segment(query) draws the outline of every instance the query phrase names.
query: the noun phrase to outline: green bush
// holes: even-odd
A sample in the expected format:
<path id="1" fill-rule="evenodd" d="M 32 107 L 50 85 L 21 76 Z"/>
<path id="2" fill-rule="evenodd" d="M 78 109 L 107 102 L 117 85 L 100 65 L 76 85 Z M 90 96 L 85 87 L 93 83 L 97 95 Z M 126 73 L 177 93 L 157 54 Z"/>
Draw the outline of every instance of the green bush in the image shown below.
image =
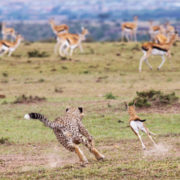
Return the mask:
<path id="1" fill-rule="evenodd" d="M 116 95 L 115 97 L 111 92 L 109 94 L 108 92 L 105 96 L 106 99 L 116 99 Z"/>
<path id="2" fill-rule="evenodd" d="M 48 57 L 49 55 L 50 54 L 46 54 L 48 53 L 44 51 L 40 52 L 37 50 L 33 50 L 28 52 L 28 57 Z"/>
<path id="3" fill-rule="evenodd" d="M 178 101 L 178 97 L 176 96 L 174 92 L 169 94 L 165 94 L 162 92 L 160 91 L 150 90 L 148 91 L 136 92 L 137 96 L 130 102 L 129 101 L 129 105 L 135 104 L 135 106 L 140 107 L 151 107 L 153 105 L 163 105 L 172 104 Z"/>

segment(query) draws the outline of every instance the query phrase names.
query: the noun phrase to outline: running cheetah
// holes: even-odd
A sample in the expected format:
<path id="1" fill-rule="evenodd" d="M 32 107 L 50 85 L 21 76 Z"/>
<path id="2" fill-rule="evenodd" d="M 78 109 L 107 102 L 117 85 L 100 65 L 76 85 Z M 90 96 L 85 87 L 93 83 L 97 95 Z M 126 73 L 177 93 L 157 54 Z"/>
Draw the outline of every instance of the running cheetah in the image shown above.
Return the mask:
<path id="1" fill-rule="evenodd" d="M 97 160 L 101 160 L 104 159 L 104 155 L 98 152 L 98 150 L 94 147 L 93 143 L 93 139 L 92 137 L 84 126 L 82 122 L 82 119 L 84 115 L 83 112 L 83 108 L 81 107 L 77 107 L 79 108 L 67 108 L 64 116 L 56 118 L 54 121 L 49 121 L 47 118 L 40 114 L 36 113 L 30 113 L 25 115 L 24 118 L 27 119 L 39 119 L 46 126 L 52 129 L 57 138 L 58 141 L 68 150 L 77 154 L 80 160 L 83 164 L 87 164 L 89 162 L 88 161 L 84 154 L 78 146 L 81 143 L 87 147 L 91 153 L 93 153 Z"/>

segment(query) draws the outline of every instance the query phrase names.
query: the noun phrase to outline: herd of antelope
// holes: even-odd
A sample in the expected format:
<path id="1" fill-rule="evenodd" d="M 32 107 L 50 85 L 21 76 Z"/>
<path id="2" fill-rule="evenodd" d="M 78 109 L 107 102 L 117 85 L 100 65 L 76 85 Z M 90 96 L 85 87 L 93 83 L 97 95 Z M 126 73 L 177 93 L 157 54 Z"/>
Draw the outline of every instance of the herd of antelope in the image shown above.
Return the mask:
<path id="1" fill-rule="evenodd" d="M 148 57 L 152 55 L 157 55 L 161 56 L 162 60 L 161 64 L 158 67 L 158 71 L 162 67 L 165 61 L 165 56 L 169 57 L 171 56 L 170 49 L 173 44 L 178 38 L 178 34 L 173 26 L 168 23 L 164 25 L 153 25 L 153 21 L 149 21 L 149 29 L 150 41 L 142 44 L 143 55 L 140 60 L 139 65 L 139 72 L 143 71 L 142 70 L 142 63 L 145 62 L 149 67 L 152 71 L 152 67 L 148 61 Z M 57 42 L 54 48 L 54 53 L 56 54 L 59 48 L 59 56 L 72 56 L 75 49 L 79 47 L 81 52 L 83 52 L 82 41 L 86 40 L 86 35 L 89 33 L 88 30 L 82 27 L 82 32 L 79 34 L 75 34 L 69 33 L 69 26 L 65 24 L 57 25 L 54 20 L 50 18 L 49 23 L 56 37 Z M 17 35 L 13 28 L 6 27 L 6 25 L 3 21 L 2 26 L 2 39 L 0 42 L 0 56 L 5 55 L 7 52 L 10 57 L 12 53 L 17 48 L 22 40 L 23 39 L 21 35 Z M 123 41 L 124 37 L 128 41 L 137 41 L 138 18 L 136 15 L 133 22 L 126 22 L 121 25 L 122 32 L 121 36 Z M 9 35 L 12 41 L 8 41 L 7 38 Z"/>

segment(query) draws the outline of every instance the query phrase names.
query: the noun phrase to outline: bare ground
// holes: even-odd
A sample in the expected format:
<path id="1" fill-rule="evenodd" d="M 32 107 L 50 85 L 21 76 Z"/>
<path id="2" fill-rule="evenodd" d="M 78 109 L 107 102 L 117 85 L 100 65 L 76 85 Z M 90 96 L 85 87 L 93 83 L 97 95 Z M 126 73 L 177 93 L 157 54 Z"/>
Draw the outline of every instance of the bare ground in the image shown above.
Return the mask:
<path id="1" fill-rule="evenodd" d="M 75 154 L 67 151 L 61 146 L 56 142 L 52 142 L 54 143 L 46 144 L 12 145 L 8 145 L 3 148 L 5 153 L 8 148 L 11 152 L 7 154 L 1 154 L 0 159 L 0 173 L 7 177 L 11 177 L 12 175 L 19 174 L 37 169 L 51 169 L 60 167 L 64 167 L 67 165 L 80 167 L 79 164 L 78 159 Z M 152 161 L 170 159 L 177 159 L 180 155 L 180 144 L 178 138 L 180 141 L 180 136 L 176 137 L 171 137 L 173 136 L 165 137 L 155 137 L 158 143 L 158 147 L 153 147 L 151 143 L 144 137 L 147 146 L 147 150 L 143 151 L 140 144 L 138 140 L 122 140 L 114 142 L 112 141 L 107 141 L 99 143 L 98 148 L 100 151 L 104 153 L 106 157 L 106 161 L 110 161 L 110 165 L 114 160 L 114 163 L 120 162 L 118 163 L 125 163 L 136 160 L 140 161 L 145 160 Z M 90 162 L 87 166 L 91 166 L 93 164 L 97 162 L 92 155 L 90 155 L 88 151 L 82 148 L 84 151 Z"/>

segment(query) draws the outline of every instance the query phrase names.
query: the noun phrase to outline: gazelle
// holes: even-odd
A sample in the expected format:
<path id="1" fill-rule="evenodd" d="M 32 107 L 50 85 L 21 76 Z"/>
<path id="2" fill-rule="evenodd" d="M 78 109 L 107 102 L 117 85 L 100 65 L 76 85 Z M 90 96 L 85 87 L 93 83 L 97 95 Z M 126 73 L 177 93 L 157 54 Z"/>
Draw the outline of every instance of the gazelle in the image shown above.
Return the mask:
<path id="1" fill-rule="evenodd" d="M 164 34 L 160 33 L 158 34 L 154 37 L 154 39 L 155 43 L 162 44 L 168 43 L 168 36 L 167 38 Z"/>
<path id="2" fill-rule="evenodd" d="M 50 19 L 49 21 L 49 25 L 50 24 L 53 31 L 55 35 L 57 35 L 63 33 L 68 33 L 69 29 L 69 26 L 65 24 L 57 25 L 55 23 L 54 19 Z"/>
<path id="3" fill-rule="evenodd" d="M 15 42 L 11 42 L 4 40 L 0 41 L 0 56 L 4 55 L 5 53 L 9 52 L 8 55 L 8 56 L 12 56 L 11 55 L 16 49 L 20 44 L 20 43 L 23 39 L 21 35 L 17 35 L 16 38 Z"/>
<path id="4" fill-rule="evenodd" d="M 160 33 L 164 35 L 166 34 L 165 29 L 163 25 L 157 26 L 159 25 L 153 26 L 153 21 L 149 21 L 150 25 L 149 28 L 149 32 L 151 40 L 152 41 L 153 41 L 156 35 Z"/>
<path id="5" fill-rule="evenodd" d="M 61 39 L 61 44 L 59 50 L 59 52 L 60 56 L 67 55 L 68 55 L 68 51 L 70 48 L 70 55 L 71 57 L 75 48 L 80 47 L 80 49 L 82 49 L 82 45 L 81 44 L 84 39 L 85 41 L 85 36 L 89 33 L 87 29 L 83 28 L 82 27 L 82 31 L 81 34 L 69 34 L 71 33 L 65 34 L 59 35 L 59 36 Z"/>
<path id="6" fill-rule="evenodd" d="M 55 23 L 54 19 L 50 19 L 49 21 L 49 25 L 50 24 L 52 29 L 54 33 L 57 37 L 55 38 L 57 38 L 57 42 L 54 48 L 54 52 L 56 55 L 57 49 L 57 48 L 60 44 L 61 42 L 59 37 L 57 36 L 63 34 L 70 32 L 69 31 L 69 26 L 65 24 L 57 25 Z"/>
<path id="7" fill-rule="evenodd" d="M 166 24 L 166 32 L 167 36 L 170 36 L 175 33 L 175 28 L 171 25 L 170 24 L 168 21 Z"/>
<path id="8" fill-rule="evenodd" d="M 7 39 L 7 38 L 10 34 L 12 40 L 12 36 L 14 39 L 16 36 L 16 34 L 14 28 L 8 28 L 6 27 L 6 23 L 4 22 L 2 22 L 2 36 L 3 40 Z"/>
<path id="9" fill-rule="evenodd" d="M 171 47 L 178 37 L 178 35 L 176 32 L 171 38 L 169 42 L 168 43 L 160 44 L 155 43 L 151 42 L 147 42 L 142 45 L 142 48 L 144 55 L 141 57 L 139 65 L 139 72 L 141 72 L 142 68 L 142 64 L 144 60 L 151 70 L 152 70 L 152 67 L 148 61 L 148 57 L 151 55 L 157 55 L 161 56 L 162 60 L 161 64 L 159 65 L 158 70 L 160 70 L 160 69 L 163 65 L 165 61 L 165 56 L 164 58 L 165 54 L 167 57 L 170 53 L 169 52 Z"/>
<path id="10" fill-rule="evenodd" d="M 132 106 L 128 106 L 128 112 L 130 117 L 129 119 L 129 123 L 132 130 L 135 134 L 136 135 L 137 135 L 141 143 L 143 149 L 147 149 L 146 148 L 143 142 L 140 134 L 139 131 L 141 131 L 145 133 L 146 133 L 149 138 L 153 143 L 155 146 L 156 144 L 151 135 L 156 135 L 153 133 L 147 128 L 146 127 L 146 126 L 142 123 L 146 121 L 146 119 L 142 120 L 139 116 L 137 116 L 134 105 L 130 105 Z"/>
<path id="11" fill-rule="evenodd" d="M 136 35 L 138 24 L 138 18 L 136 15 L 134 18 L 134 22 L 126 22 L 121 25 L 122 33 L 121 35 L 122 41 L 125 36 L 128 42 L 130 39 L 133 40 L 133 37 L 135 41 L 137 41 L 137 37 Z"/>

